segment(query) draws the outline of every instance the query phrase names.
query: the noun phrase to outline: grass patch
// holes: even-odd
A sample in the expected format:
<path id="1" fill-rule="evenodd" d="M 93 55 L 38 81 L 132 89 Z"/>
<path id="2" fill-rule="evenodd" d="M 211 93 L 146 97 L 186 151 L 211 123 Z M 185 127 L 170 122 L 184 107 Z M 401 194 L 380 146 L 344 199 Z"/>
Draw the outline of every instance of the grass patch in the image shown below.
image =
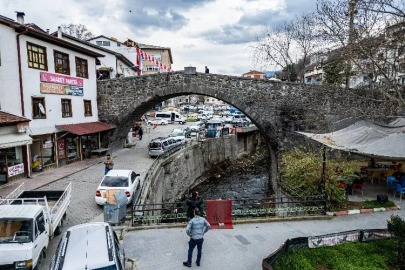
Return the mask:
<path id="1" fill-rule="evenodd" d="M 368 201 L 364 201 L 364 205 L 363 209 L 378 208 L 385 207 L 392 207 L 396 206 L 394 202 L 390 201 L 386 201 L 388 202 L 382 204 L 377 202 L 376 200 L 366 200 Z"/>
<path id="2" fill-rule="evenodd" d="M 391 239 L 386 240 L 379 240 L 367 243 L 348 243 L 331 247 L 318 248 L 312 249 L 293 249 L 284 254 L 275 264 L 274 267 L 277 270 L 325 270 L 329 269 L 338 270 L 378 270 L 385 269 L 389 270 L 400 269 L 392 263 L 396 261 L 396 254 L 395 241 Z"/>

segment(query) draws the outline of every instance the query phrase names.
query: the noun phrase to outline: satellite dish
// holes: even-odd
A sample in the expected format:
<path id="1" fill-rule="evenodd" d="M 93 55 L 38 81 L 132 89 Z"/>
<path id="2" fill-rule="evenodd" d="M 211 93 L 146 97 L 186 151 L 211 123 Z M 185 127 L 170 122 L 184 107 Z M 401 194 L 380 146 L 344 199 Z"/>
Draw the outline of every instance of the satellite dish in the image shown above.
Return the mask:
<path id="1" fill-rule="evenodd" d="M 45 110 L 42 104 L 40 103 L 38 103 L 38 106 L 41 113 L 45 115 Z"/>

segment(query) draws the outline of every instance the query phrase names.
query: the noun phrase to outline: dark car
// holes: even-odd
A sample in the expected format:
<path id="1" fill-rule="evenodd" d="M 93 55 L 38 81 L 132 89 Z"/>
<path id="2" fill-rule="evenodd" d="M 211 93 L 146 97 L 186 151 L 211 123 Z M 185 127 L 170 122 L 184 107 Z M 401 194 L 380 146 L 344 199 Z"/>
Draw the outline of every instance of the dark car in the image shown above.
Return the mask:
<path id="1" fill-rule="evenodd" d="M 191 130 L 188 126 L 187 128 L 184 128 L 182 129 L 185 137 L 188 138 L 192 137 L 191 136 Z"/>

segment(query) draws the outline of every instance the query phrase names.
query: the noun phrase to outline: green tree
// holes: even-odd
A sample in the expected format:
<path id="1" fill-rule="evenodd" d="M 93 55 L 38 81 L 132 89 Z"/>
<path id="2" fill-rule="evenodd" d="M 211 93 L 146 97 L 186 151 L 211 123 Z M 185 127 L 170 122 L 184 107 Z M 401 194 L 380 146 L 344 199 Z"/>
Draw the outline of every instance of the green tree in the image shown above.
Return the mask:
<path id="1" fill-rule="evenodd" d="M 323 82 L 328 84 L 341 85 L 345 80 L 345 75 L 344 71 L 345 69 L 345 65 L 343 61 L 339 60 L 335 61 L 327 64 L 323 66 L 324 76 L 324 80 Z"/>
<path id="2" fill-rule="evenodd" d="M 397 242 L 396 243 L 398 259 L 398 263 L 400 267 L 401 270 L 405 270 L 405 221 L 401 218 L 398 216 L 393 216 L 392 214 L 390 222 L 389 220 L 388 223 L 388 231 L 389 231 L 394 234 L 395 237 Z"/>

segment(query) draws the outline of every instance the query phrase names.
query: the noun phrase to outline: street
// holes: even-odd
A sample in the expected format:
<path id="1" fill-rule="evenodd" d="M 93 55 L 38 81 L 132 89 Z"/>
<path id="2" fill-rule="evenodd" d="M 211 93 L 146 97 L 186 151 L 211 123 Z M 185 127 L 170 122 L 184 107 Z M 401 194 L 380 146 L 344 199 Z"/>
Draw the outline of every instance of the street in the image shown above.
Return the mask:
<path id="1" fill-rule="evenodd" d="M 99 221 L 103 221 L 103 208 L 95 203 L 94 199 L 96 188 L 99 185 L 104 174 L 104 164 L 100 163 L 55 182 L 41 188 L 38 190 L 64 190 L 69 183 L 72 182 L 72 193 L 71 202 L 68 208 L 67 217 L 63 229 L 64 233 L 69 227 L 79 224 L 89 222 L 95 219 Z M 131 142 L 136 143 L 134 148 L 125 148 L 112 153 L 114 161 L 114 169 L 130 169 L 141 175 L 141 181 L 143 181 L 145 175 L 154 160 L 148 154 L 148 145 L 151 139 L 162 136 L 168 136 L 174 128 L 180 127 L 184 127 L 192 123 L 188 123 L 185 125 L 173 124 L 158 126 L 154 129 L 150 128 L 150 133 L 145 129 L 142 140 L 133 137 Z M 56 249 L 62 234 L 52 239 L 47 250 L 47 256 L 44 260 L 43 269 L 48 269 L 50 261 Z"/>

